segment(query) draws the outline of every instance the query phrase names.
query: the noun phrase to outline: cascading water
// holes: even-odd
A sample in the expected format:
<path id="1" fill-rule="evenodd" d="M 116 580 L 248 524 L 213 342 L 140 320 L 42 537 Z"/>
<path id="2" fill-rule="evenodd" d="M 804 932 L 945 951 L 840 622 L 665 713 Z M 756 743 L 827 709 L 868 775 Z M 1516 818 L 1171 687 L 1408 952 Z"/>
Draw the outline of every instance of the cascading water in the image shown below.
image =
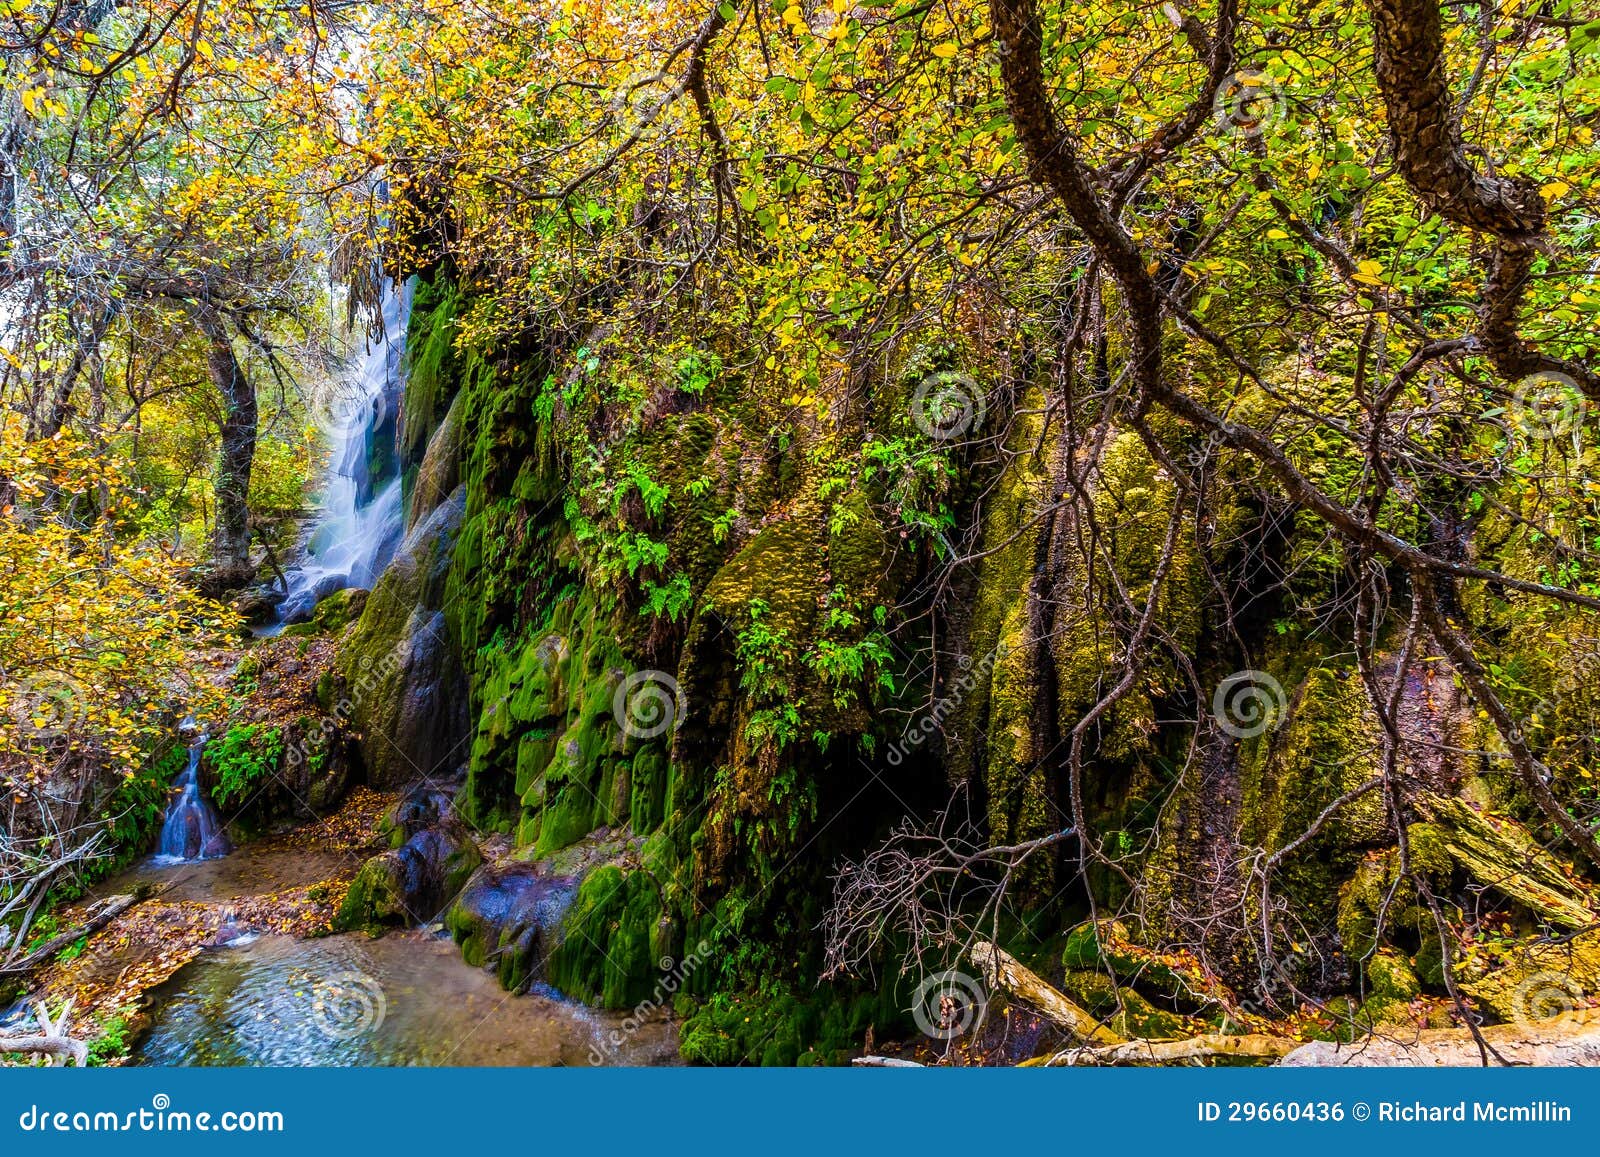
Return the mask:
<path id="1" fill-rule="evenodd" d="M 231 852 L 231 846 L 223 833 L 220 820 L 201 790 L 199 779 L 200 757 L 208 737 L 202 733 L 189 745 L 187 767 L 174 783 L 178 792 L 167 812 L 157 851 L 158 858 L 167 862 L 189 861 L 219 857 Z"/>
<path id="2" fill-rule="evenodd" d="M 397 288 L 386 280 L 381 306 L 382 330 L 350 364 L 318 409 L 329 430 L 333 451 L 319 513 L 308 538 L 304 558 L 286 574 L 287 590 L 276 611 L 279 625 L 307 620 L 320 599 L 347 587 L 370 588 L 390 560 L 401 537 L 404 521 L 398 453 L 397 426 L 403 382 L 405 333 L 410 307 L 410 287 Z"/>

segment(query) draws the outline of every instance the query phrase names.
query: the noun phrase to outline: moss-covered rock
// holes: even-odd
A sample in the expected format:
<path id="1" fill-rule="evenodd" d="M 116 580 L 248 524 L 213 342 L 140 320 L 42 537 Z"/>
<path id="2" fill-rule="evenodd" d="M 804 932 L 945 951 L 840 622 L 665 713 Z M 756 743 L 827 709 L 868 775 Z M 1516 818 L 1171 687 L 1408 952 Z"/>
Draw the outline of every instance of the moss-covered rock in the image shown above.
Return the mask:
<path id="1" fill-rule="evenodd" d="M 484 860 L 477 846 L 461 824 L 447 822 L 417 831 L 398 847 L 367 860 L 350 887 L 335 918 L 335 930 L 363 929 L 376 930 L 386 926 L 406 926 L 433 920 L 460 891 Z"/>
<path id="2" fill-rule="evenodd" d="M 392 563 L 376 583 L 353 630 L 341 642 L 335 667 L 343 680 L 342 697 L 361 734 L 362 750 L 370 781 L 377 787 L 399 787 L 423 777 L 452 775 L 467 727 L 466 695 L 461 668 L 442 608 L 451 549 L 465 507 L 465 493 L 459 490 L 409 533 Z"/>
<path id="3" fill-rule="evenodd" d="M 493 967 L 502 986 L 511 991 L 522 991 L 530 982 L 547 976 L 546 960 L 558 941 L 562 918 L 577 891 L 578 881 L 571 877 L 547 875 L 538 865 L 516 861 L 485 865 L 470 878 L 444 920 L 468 965 Z"/>

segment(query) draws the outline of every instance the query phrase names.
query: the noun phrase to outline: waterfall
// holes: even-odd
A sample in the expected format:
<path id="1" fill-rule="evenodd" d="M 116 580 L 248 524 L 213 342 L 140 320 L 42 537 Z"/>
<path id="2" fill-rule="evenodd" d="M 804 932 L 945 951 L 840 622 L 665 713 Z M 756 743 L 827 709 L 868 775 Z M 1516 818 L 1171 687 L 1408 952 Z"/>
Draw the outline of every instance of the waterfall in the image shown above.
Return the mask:
<path id="1" fill-rule="evenodd" d="M 333 451 L 318 513 L 309 535 L 303 559 L 286 573 L 287 589 L 277 611 L 279 625 L 306 620 L 322 598 L 346 587 L 370 588 L 389 562 L 400 539 L 404 524 L 398 451 L 398 419 L 404 383 L 403 368 L 406 329 L 410 307 L 410 287 L 397 288 L 386 279 L 381 306 L 382 331 L 376 339 L 370 339 L 315 408 L 328 430 Z"/>
<path id="2" fill-rule="evenodd" d="M 231 846 L 222 831 L 220 820 L 200 789 L 199 763 L 207 738 L 202 732 L 189 747 L 187 767 L 173 785 L 179 792 L 169 807 L 161 834 L 157 852 L 158 857 L 168 862 L 187 861 L 220 857 L 231 851 Z"/>

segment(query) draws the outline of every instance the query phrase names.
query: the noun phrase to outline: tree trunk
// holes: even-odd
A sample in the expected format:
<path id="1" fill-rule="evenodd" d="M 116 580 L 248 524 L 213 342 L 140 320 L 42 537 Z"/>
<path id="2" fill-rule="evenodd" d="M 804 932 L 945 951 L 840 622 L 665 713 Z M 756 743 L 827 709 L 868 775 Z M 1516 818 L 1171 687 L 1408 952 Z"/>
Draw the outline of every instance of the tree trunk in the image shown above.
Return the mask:
<path id="1" fill-rule="evenodd" d="M 257 434 L 258 408 L 254 388 L 236 358 L 226 326 L 219 315 L 208 311 L 199 316 L 199 324 L 208 342 L 207 366 L 210 377 L 222 396 L 224 407 L 218 470 L 215 483 L 216 521 L 213 543 L 211 586 L 220 591 L 247 584 L 254 573 L 249 560 L 251 541 L 248 500 Z"/>

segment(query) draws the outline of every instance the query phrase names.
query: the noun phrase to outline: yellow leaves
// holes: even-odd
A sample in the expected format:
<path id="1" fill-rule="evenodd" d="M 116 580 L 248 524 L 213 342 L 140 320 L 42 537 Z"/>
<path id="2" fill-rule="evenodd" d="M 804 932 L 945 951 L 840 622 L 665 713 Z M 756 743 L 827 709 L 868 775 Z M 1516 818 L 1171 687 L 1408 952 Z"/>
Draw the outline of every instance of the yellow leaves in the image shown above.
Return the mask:
<path id="1" fill-rule="evenodd" d="M 957 44 L 950 42 L 946 42 L 934 46 L 931 51 L 934 56 L 943 59 L 950 59 L 957 55 L 959 48 Z"/>
<path id="2" fill-rule="evenodd" d="M 1546 202 L 1552 202 L 1558 199 L 1569 191 L 1571 187 L 1567 182 L 1559 179 L 1545 184 L 1540 189 L 1541 195 Z"/>
<path id="3" fill-rule="evenodd" d="M 1352 276 L 1352 280 L 1362 284 L 1381 287 L 1386 285 L 1382 263 L 1375 260 L 1368 259 L 1358 262 L 1357 270 Z"/>

